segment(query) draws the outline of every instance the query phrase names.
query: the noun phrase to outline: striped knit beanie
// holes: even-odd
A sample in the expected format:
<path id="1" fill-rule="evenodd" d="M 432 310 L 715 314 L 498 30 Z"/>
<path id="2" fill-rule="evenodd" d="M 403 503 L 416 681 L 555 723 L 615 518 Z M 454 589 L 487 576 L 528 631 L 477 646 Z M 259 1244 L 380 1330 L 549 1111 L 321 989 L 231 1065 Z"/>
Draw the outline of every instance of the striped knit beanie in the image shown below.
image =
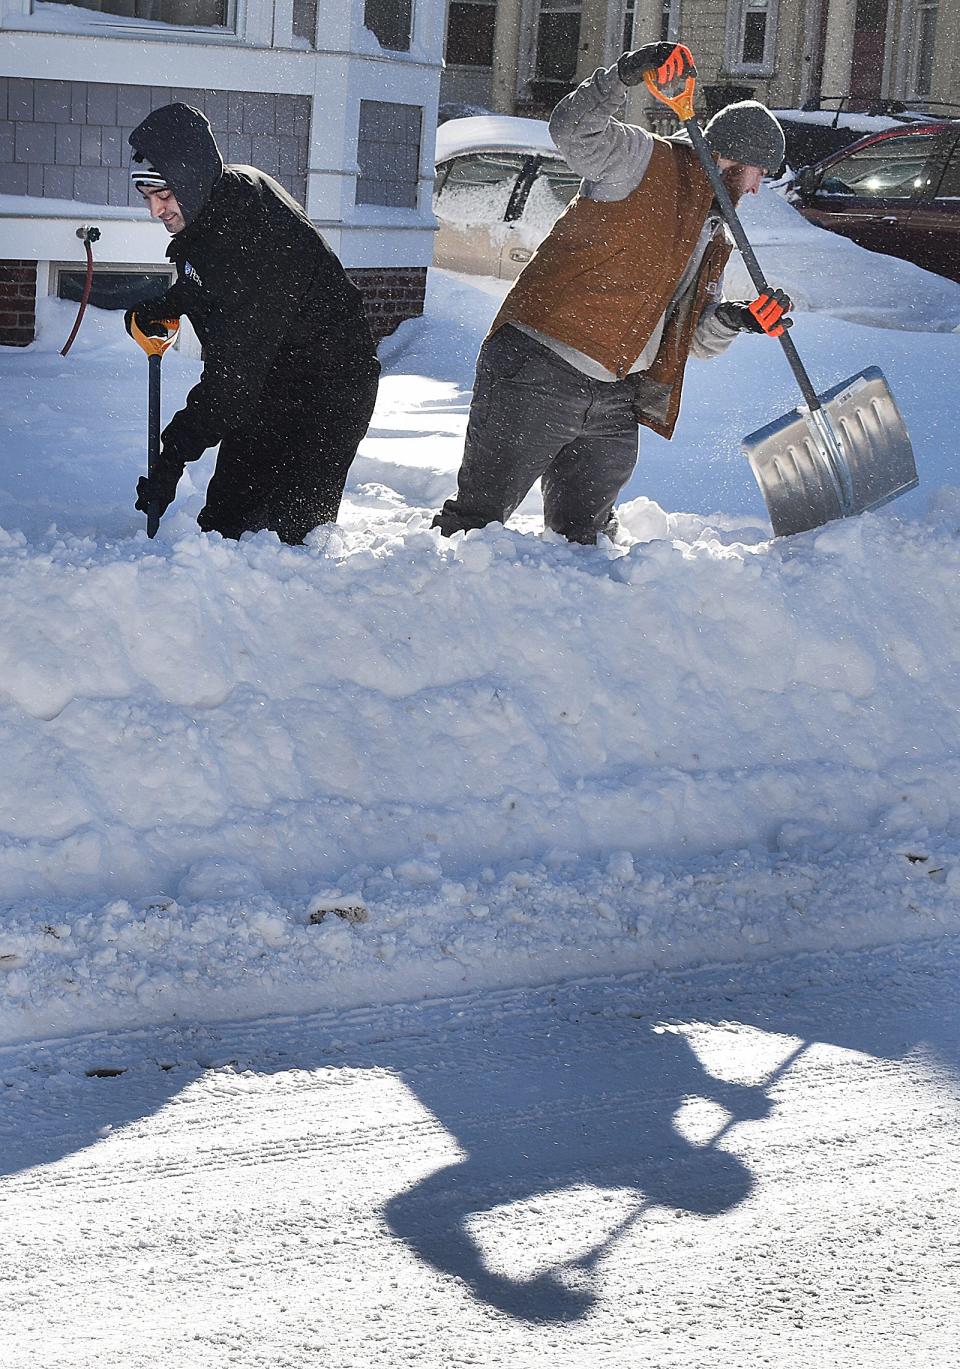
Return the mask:
<path id="1" fill-rule="evenodd" d="M 138 189 L 143 188 L 154 190 L 168 189 L 168 183 L 163 175 L 159 172 L 139 154 L 134 154 L 130 175 L 134 184 Z"/>

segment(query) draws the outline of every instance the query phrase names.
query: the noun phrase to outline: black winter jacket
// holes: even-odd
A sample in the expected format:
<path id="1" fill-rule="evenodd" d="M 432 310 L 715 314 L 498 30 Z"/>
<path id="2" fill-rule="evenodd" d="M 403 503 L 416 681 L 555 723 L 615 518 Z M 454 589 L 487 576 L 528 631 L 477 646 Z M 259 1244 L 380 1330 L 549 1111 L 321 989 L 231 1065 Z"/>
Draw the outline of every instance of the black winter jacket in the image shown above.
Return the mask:
<path id="1" fill-rule="evenodd" d="M 360 294 L 304 211 L 270 176 L 250 167 L 224 166 L 205 116 L 185 105 L 170 105 L 154 111 L 129 137 L 133 150 L 166 177 L 188 222 L 171 240 L 166 254 L 177 266 L 178 278 L 166 293 L 136 307 L 140 322 L 187 315 L 203 346 L 204 374 L 163 433 L 163 464 L 174 466 L 193 459 L 231 433 L 253 428 L 267 388 L 274 406 L 282 398 L 277 389 L 302 400 L 307 390 L 321 402 L 324 389 L 346 385 L 353 374 L 367 378 L 376 368 L 376 353 Z"/>

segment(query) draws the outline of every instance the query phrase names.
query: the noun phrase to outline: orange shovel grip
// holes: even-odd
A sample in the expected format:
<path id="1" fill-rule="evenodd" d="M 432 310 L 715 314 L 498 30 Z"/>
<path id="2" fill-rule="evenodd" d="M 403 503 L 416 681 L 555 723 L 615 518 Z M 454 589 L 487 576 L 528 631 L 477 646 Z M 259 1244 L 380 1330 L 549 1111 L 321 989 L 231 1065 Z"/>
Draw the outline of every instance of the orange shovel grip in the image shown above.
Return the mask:
<path id="1" fill-rule="evenodd" d="M 134 312 L 131 322 L 131 335 L 148 356 L 157 355 L 162 356 L 167 349 L 175 342 L 179 332 L 180 318 L 160 320 L 159 324 L 168 330 L 165 336 L 152 336 L 143 332 L 139 326 Z"/>
<path id="2" fill-rule="evenodd" d="M 652 95 L 671 109 L 683 123 L 694 118 L 694 99 L 697 71 L 690 49 L 678 43 L 665 63 L 658 68 L 644 73 L 644 82 Z M 686 80 L 681 91 L 675 95 L 668 95 L 662 87 L 685 76 Z"/>

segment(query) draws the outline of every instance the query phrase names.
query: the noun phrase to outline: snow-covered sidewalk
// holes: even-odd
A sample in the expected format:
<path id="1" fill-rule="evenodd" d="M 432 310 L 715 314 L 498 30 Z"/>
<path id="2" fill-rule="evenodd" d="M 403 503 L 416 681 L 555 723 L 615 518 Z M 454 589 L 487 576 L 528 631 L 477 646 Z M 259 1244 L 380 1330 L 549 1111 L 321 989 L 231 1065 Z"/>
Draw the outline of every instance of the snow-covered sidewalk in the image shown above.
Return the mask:
<path id="1" fill-rule="evenodd" d="M 960 1037 L 954 1004 L 960 984 L 960 943 L 943 941 L 877 951 L 773 960 L 753 969 L 733 966 L 453 999 L 424 1005 L 249 1024 L 145 1031 L 0 1051 L 3 1247 L 0 1253 L 0 1360 L 6 1369 L 282 1369 L 469 1366 L 566 1369 L 712 1369 L 791 1365 L 791 1369 L 922 1369 L 953 1363 L 960 1278 L 957 1144 Z"/>

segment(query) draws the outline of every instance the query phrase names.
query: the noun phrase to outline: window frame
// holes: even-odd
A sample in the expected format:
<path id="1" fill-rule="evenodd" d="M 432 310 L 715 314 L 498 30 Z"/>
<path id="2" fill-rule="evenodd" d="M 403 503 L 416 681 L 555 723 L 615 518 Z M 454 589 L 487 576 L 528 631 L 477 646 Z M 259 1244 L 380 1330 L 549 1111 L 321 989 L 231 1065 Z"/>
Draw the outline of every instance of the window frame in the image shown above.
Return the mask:
<path id="1" fill-rule="evenodd" d="M 779 31 L 779 10 L 780 0 L 729 0 L 727 11 L 725 63 L 728 74 L 741 76 L 770 77 L 775 74 Z M 763 57 L 760 62 L 746 62 L 743 57 L 747 17 L 751 11 L 762 7 L 766 14 Z"/>
<path id="2" fill-rule="evenodd" d="M 531 69 L 531 82 L 543 85 L 555 85 L 561 89 L 576 81 L 576 71 L 581 39 L 583 32 L 584 0 L 534 0 L 534 21 Z M 544 76 L 540 71 L 541 44 L 540 37 L 541 24 L 544 14 L 574 14 L 578 16 L 578 36 L 574 46 L 574 69 L 570 78 Z"/>

